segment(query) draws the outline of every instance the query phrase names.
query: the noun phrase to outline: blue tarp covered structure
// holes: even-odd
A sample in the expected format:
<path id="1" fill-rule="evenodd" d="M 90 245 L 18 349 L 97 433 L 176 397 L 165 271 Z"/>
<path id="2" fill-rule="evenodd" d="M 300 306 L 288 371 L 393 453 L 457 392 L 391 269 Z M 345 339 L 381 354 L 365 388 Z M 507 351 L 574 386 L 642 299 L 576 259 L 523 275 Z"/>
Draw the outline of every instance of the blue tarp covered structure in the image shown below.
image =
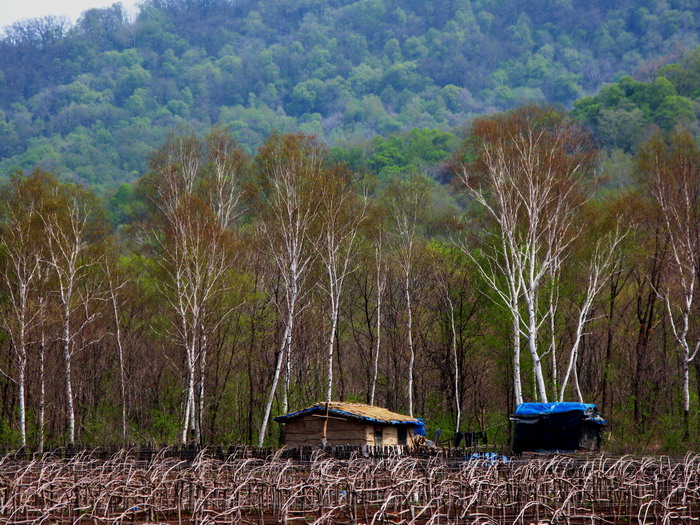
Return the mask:
<path id="1" fill-rule="evenodd" d="M 537 416 L 549 414 L 557 414 L 576 411 L 580 412 L 593 411 L 597 411 L 597 406 L 593 404 L 574 402 L 560 402 L 540 403 L 530 402 L 518 405 L 515 412 L 515 416 Z"/>
<path id="2" fill-rule="evenodd" d="M 512 418 L 514 422 L 513 441 L 513 453 L 520 453 L 526 451 L 546 452 L 563 451 L 573 451 L 583 449 L 597 450 L 600 446 L 601 440 L 601 429 L 606 423 L 598 413 L 597 405 L 574 402 L 556 402 L 554 403 L 525 403 L 518 405 Z"/>

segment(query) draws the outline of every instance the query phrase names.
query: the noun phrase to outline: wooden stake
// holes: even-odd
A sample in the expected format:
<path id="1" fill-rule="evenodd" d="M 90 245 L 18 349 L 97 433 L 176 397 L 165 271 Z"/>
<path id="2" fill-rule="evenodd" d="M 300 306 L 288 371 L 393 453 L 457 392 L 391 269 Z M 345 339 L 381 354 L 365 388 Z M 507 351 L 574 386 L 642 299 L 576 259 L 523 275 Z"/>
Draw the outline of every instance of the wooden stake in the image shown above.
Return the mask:
<path id="1" fill-rule="evenodd" d="M 325 404 L 325 417 L 323 425 L 322 435 L 322 439 L 324 443 L 325 444 L 327 436 L 327 428 L 329 416 L 329 404 L 327 401 Z"/>

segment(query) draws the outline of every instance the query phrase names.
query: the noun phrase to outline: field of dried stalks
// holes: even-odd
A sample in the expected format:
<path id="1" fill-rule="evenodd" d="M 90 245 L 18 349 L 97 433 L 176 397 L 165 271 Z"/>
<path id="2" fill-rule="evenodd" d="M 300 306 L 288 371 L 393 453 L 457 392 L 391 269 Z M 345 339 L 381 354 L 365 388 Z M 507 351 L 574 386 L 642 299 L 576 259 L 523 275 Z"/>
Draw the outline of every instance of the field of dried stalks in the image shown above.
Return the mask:
<path id="1" fill-rule="evenodd" d="M 313 523 L 416 523 L 420 524 L 585 523 L 700 523 L 700 456 L 688 454 L 684 459 L 591 456 L 587 457 L 552 456 L 499 462 L 401 456 L 382 458 L 354 457 L 343 461 L 317 453 L 310 461 L 286 460 L 279 454 L 265 459 L 239 458 L 215 459 L 203 452 L 190 461 L 159 454 L 147 460 L 125 451 L 103 460 L 86 453 L 67 459 L 47 454 L 24 460 L 8 455 L 0 460 L 0 523 Z"/>

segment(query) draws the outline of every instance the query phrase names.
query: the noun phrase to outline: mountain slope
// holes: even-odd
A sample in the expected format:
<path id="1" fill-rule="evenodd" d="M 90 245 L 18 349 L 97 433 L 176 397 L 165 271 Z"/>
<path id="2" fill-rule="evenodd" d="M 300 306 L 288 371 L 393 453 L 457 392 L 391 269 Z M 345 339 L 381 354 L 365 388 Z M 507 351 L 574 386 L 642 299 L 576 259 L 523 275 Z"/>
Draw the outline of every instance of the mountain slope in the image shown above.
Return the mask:
<path id="1" fill-rule="evenodd" d="M 0 49 L 0 172 L 40 165 L 97 186 L 108 187 L 143 173 L 149 152 L 173 129 L 188 126 L 200 131 L 216 123 L 231 127 L 241 143 L 252 150 L 272 131 L 302 130 L 332 142 L 360 140 L 414 127 L 454 128 L 477 114 L 512 107 L 524 99 L 569 105 L 582 95 L 595 93 L 601 84 L 635 71 L 650 78 L 657 66 L 697 43 L 700 5 L 688 0 L 653 1 L 491 0 L 452 0 L 436 3 L 408 0 L 149 0 L 135 20 L 129 22 L 120 6 L 86 12 L 74 28 L 52 18 L 26 22 L 7 28 Z"/>

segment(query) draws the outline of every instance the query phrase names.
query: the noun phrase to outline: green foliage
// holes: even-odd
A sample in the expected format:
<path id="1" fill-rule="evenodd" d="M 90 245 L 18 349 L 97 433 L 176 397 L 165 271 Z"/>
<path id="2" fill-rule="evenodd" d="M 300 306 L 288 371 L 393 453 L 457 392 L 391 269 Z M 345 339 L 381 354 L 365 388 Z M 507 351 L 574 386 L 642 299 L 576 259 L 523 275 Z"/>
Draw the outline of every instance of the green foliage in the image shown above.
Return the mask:
<path id="1" fill-rule="evenodd" d="M 594 6 L 544 2 L 450 0 L 438 6 L 413 0 L 395 6 L 381 0 L 351 0 L 347 2 L 272 0 L 204 2 L 152 0 L 143 4 L 137 17 L 130 22 L 120 5 L 87 11 L 73 28 L 48 20 L 19 22 L 8 29 L 0 44 L 0 173 L 42 166 L 105 190 L 133 180 L 144 171 L 148 155 L 171 129 L 187 124 L 200 133 L 217 123 L 230 127 L 246 150 L 252 153 L 273 130 L 311 132 L 326 142 L 359 141 L 416 127 L 447 130 L 478 114 L 512 107 L 526 100 L 569 105 L 581 95 L 663 53 L 673 52 L 677 42 L 696 43 L 700 8 L 677 0 L 639 7 L 637 2 L 620 5 L 598 3 Z M 666 129 L 693 119 L 691 102 L 700 94 L 700 52 L 692 52 L 679 64 L 661 68 L 661 77 L 649 87 L 628 79 L 617 97 L 630 102 L 619 108 L 613 100 L 578 103 L 582 118 L 597 128 L 601 118 L 605 142 L 629 150 L 644 127 L 652 123 Z M 371 162 L 386 173 L 403 172 L 419 166 L 400 149 L 396 157 L 390 145 Z"/>
<path id="2" fill-rule="evenodd" d="M 609 148 L 632 152 L 636 150 L 638 144 L 657 127 L 667 133 L 678 127 L 693 129 L 697 127 L 698 119 L 695 108 L 700 91 L 700 47 L 681 62 L 662 67 L 653 81 L 649 82 L 638 81 L 628 76 L 622 77 L 618 83 L 605 85 L 596 96 L 582 98 L 574 103 L 573 116 L 591 127 L 602 143 Z"/>
<path id="3" fill-rule="evenodd" d="M 380 183 L 384 183 L 392 175 L 405 174 L 421 171 L 435 171 L 448 159 L 459 143 L 458 137 L 454 134 L 436 129 L 415 128 L 408 132 L 392 133 L 385 137 L 377 136 L 372 140 L 356 144 L 341 144 L 330 151 L 330 161 L 344 163 L 355 171 L 370 171 L 376 175 Z"/>
<path id="4" fill-rule="evenodd" d="M 143 203 L 139 198 L 131 185 L 125 184 L 121 184 L 107 201 L 106 206 L 108 217 L 113 228 L 115 228 L 133 221 L 137 216 L 142 215 Z"/>
<path id="5" fill-rule="evenodd" d="M 179 408 L 181 391 L 176 387 L 174 382 L 173 387 L 165 389 L 160 403 L 158 407 L 152 408 L 149 412 L 149 424 L 147 429 L 149 441 L 157 443 L 173 443 L 178 441 L 178 432 L 180 428 L 180 412 Z"/>
<path id="6" fill-rule="evenodd" d="M 14 448 L 19 448 L 21 445 L 21 438 L 20 433 L 18 429 L 13 427 L 9 421 L 4 418 L 0 419 L 0 443 L 7 444 L 5 445 Z"/>

